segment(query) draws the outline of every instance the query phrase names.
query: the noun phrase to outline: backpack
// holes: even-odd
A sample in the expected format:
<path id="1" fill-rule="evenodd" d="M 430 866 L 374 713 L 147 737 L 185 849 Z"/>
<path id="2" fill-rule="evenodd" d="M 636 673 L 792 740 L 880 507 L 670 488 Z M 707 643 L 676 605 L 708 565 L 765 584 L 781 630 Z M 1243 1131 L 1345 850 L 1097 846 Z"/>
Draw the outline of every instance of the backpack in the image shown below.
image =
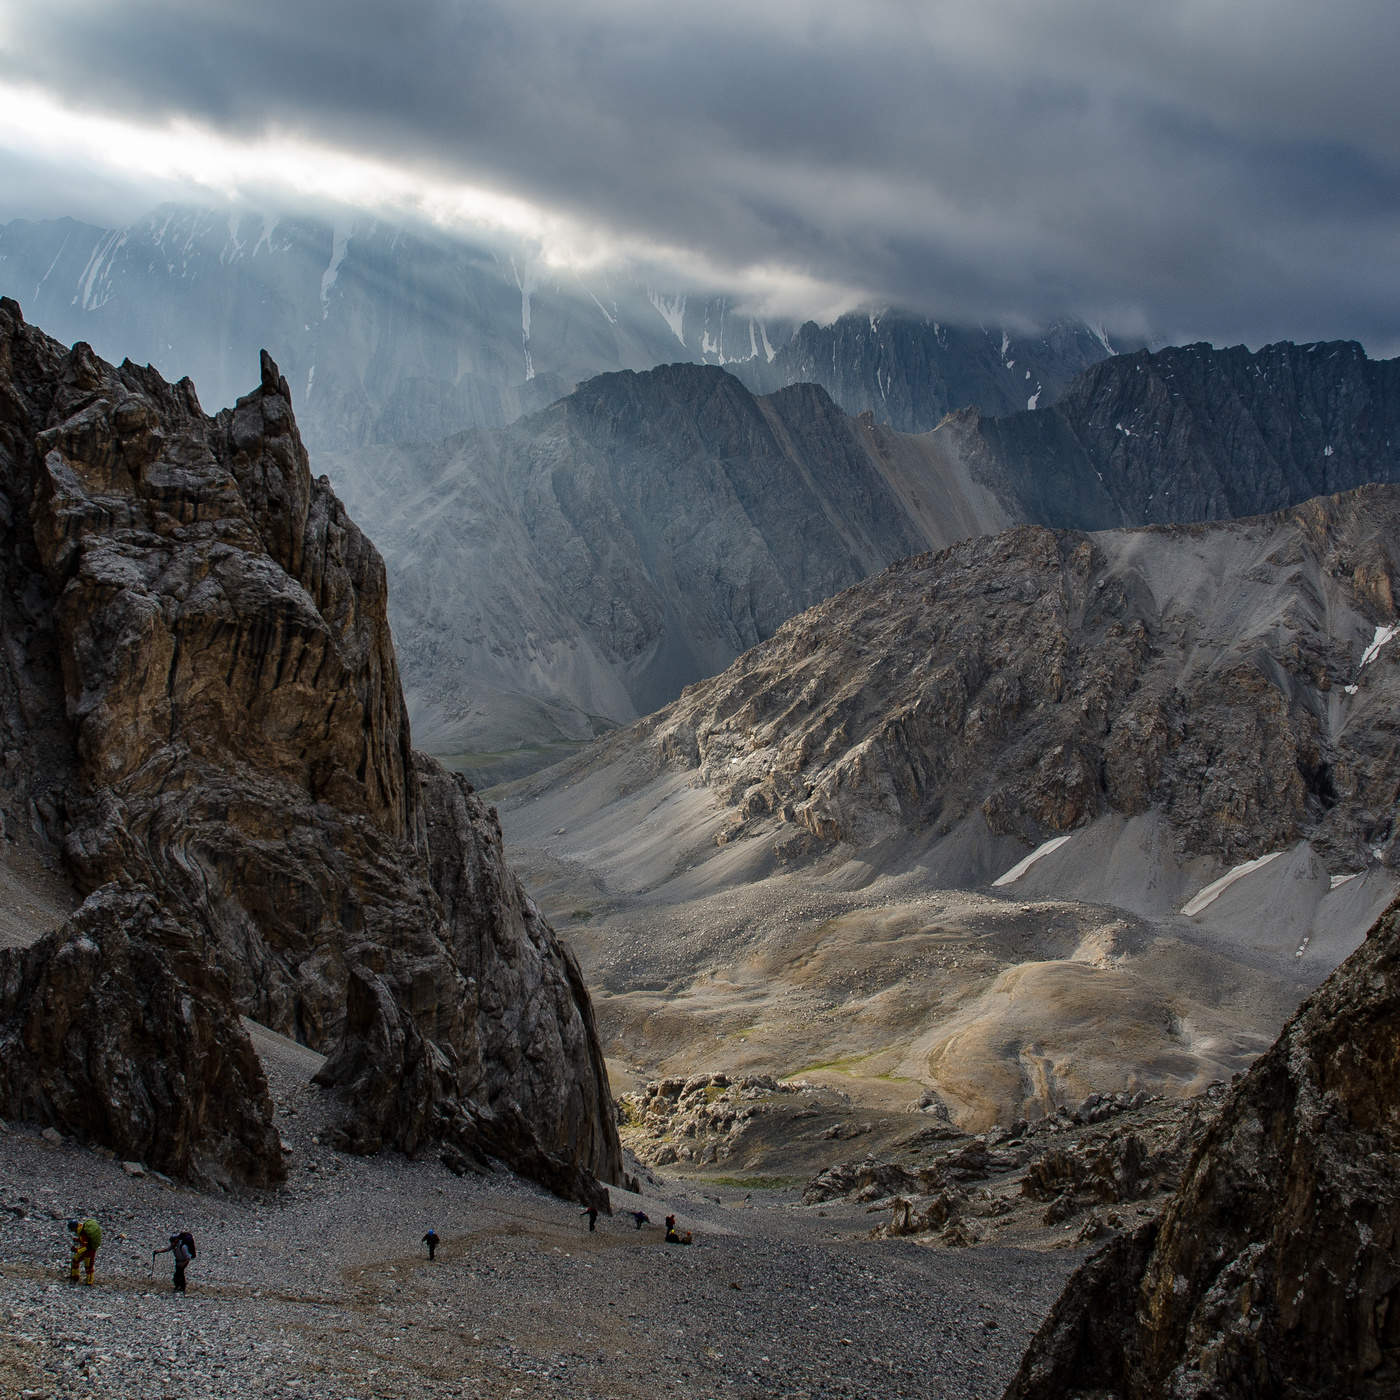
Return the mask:
<path id="1" fill-rule="evenodd" d="M 187 1262 L 194 1259 L 197 1253 L 194 1237 L 190 1232 L 185 1231 L 172 1238 L 176 1258 L 182 1262 Z"/>

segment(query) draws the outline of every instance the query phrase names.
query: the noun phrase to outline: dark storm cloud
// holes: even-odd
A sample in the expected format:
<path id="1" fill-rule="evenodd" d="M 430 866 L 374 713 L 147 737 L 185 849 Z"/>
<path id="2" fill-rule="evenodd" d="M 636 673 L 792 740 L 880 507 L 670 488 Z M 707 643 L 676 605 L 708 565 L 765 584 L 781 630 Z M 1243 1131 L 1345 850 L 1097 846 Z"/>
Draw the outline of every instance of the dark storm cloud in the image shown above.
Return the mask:
<path id="1" fill-rule="evenodd" d="M 1107 0 L 922 0 L 674 4 L 321 0 L 102 4 L 54 0 L 0 18 L 0 70 L 89 108 L 141 119 L 188 118 L 248 138 L 276 131 L 373 154 L 432 176 L 487 184 L 631 238 L 698 253 L 716 270 L 785 265 L 832 285 L 951 317 L 1039 319 L 1067 311 L 1162 335 L 1254 340 L 1342 333 L 1391 346 L 1400 307 L 1400 127 L 1391 93 L 1400 11 L 1393 1 L 1179 0 L 1146 7 Z"/>

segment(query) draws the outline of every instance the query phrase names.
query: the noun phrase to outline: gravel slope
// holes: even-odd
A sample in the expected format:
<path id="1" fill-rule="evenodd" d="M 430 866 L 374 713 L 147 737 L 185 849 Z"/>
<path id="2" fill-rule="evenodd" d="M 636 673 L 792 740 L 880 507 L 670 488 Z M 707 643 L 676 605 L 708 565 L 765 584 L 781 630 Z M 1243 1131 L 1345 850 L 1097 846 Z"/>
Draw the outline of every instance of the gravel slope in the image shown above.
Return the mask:
<path id="1" fill-rule="evenodd" d="M 659 1183 L 642 1198 L 614 1192 L 616 1213 L 591 1234 L 576 1208 L 506 1176 L 457 1179 L 435 1162 L 345 1158 L 320 1144 L 317 1093 L 305 1079 L 317 1056 L 257 1031 L 289 1153 L 289 1185 L 276 1193 L 238 1197 L 201 1195 L 13 1123 L 0 1136 L 0 1393 L 21 1397 L 325 1397 L 652 1397 L 657 1396 L 983 1398 L 998 1395 L 1077 1256 L 1004 1250 L 940 1251 L 864 1237 L 872 1221 L 859 1206 L 800 1207 L 792 1194 Z M 66 1285 L 66 1217 L 96 1213 L 106 1232 L 94 1289 Z M 194 1231 L 200 1247 L 186 1297 L 171 1294 L 168 1255 L 151 1275 L 151 1250 L 180 1227 Z M 691 1249 L 665 1246 L 658 1223 L 671 1210 L 696 1237 Z M 431 1265 L 418 1241 L 430 1223 L 444 1239 Z M 656 1223 L 637 1231 L 624 1209 L 643 1208 Z"/>

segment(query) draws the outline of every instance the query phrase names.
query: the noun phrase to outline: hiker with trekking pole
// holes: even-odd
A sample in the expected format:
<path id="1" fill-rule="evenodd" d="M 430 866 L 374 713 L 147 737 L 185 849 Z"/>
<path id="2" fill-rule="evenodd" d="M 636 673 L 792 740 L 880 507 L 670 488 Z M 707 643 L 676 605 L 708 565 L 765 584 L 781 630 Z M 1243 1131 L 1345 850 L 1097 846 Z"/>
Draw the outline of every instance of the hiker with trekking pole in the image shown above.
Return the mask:
<path id="1" fill-rule="evenodd" d="M 152 1254 L 151 1271 L 153 1277 L 155 1258 L 162 1253 L 171 1253 L 174 1261 L 173 1292 L 186 1293 L 185 1271 L 188 1265 L 196 1256 L 196 1248 L 193 1236 L 188 1230 L 169 1236 L 169 1243 L 165 1248 L 154 1250 Z"/>

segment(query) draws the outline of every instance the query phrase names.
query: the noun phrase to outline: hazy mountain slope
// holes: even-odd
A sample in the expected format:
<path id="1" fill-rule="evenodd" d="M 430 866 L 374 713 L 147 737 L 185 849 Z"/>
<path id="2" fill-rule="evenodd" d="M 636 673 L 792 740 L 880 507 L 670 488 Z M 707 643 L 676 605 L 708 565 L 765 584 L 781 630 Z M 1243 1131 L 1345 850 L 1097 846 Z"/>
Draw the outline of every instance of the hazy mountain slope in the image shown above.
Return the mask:
<path id="1" fill-rule="evenodd" d="M 922 440 L 900 437 L 840 413 L 821 389 L 801 385 L 758 400 L 720 369 L 677 364 L 645 373 L 600 376 L 548 410 L 498 433 L 475 433 L 436 447 L 336 458 L 336 480 L 392 561 L 392 615 L 418 740 L 438 750 L 503 747 L 534 726 L 549 736 L 579 737 L 654 708 L 773 632 L 786 617 L 903 555 L 1006 524 L 1008 516 L 994 496 L 935 460 Z"/>
<path id="2" fill-rule="evenodd" d="M 689 688 L 673 705 L 510 791 L 500 804 L 509 839 L 548 909 L 589 913 L 572 927 L 598 996 L 604 1047 L 664 1069 L 814 1070 L 879 1103 L 932 1091 L 964 1124 L 983 1126 L 1109 1089 L 1197 1087 L 1238 1070 L 1265 1047 L 1296 1000 L 1348 953 L 1393 891 L 1400 681 L 1394 590 L 1400 575 L 1400 487 L 1372 487 L 1252 521 L 1083 535 L 1027 527 L 905 561 L 796 617 L 721 675 Z"/>
<path id="3" fill-rule="evenodd" d="M 643 376 L 605 376 L 498 437 L 484 432 L 439 447 L 322 455 L 339 486 L 385 548 L 415 730 L 439 753 L 577 736 L 660 704 L 771 632 L 781 618 L 899 557 L 1020 521 L 1089 527 L 1250 513 L 1400 472 L 1390 423 L 1400 408 L 1396 363 L 1369 361 L 1353 347 L 1279 345 L 1256 354 L 1199 347 L 1107 360 L 1079 377 L 1056 408 L 991 420 L 971 410 L 950 415 L 931 433 L 905 436 L 864 416 L 848 420 L 821 391 L 794 388 L 754 401 L 717 370 L 677 365 Z"/>
<path id="4" fill-rule="evenodd" d="M 768 358 L 749 359 L 731 367 L 757 393 L 799 382 L 819 383 L 847 413 L 871 412 L 875 420 L 907 434 L 932 430 L 946 414 L 972 405 L 989 418 L 1050 405 L 1078 373 L 1118 351 L 1105 334 L 1076 322 L 1064 322 L 1037 334 L 1017 334 L 997 328 L 953 326 L 895 311 L 874 315 L 844 315 L 828 325 L 805 322 Z"/>
<path id="5" fill-rule="evenodd" d="M 644 368 L 675 358 L 716 359 L 753 354 L 768 330 L 732 314 L 725 298 L 661 294 L 638 284 L 542 273 L 526 260 L 420 228 L 413 231 L 361 218 L 351 221 L 228 214 L 166 206 L 123 229 L 100 229 L 68 219 L 0 225 L 0 287 L 62 339 L 86 339 L 107 355 L 151 362 L 168 374 L 193 376 L 207 404 L 228 404 L 243 389 L 243 367 L 265 347 L 284 365 L 310 449 L 372 442 L 432 441 L 477 424 L 499 426 L 568 392 L 579 380 L 616 367 Z M 773 338 L 784 339 L 788 327 L 773 325 Z"/>
<path id="6" fill-rule="evenodd" d="M 412 230 L 366 219 L 287 218 L 166 206 L 124 228 L 103 229 L 68 219 L 0 224 L 0 288 L 62 340 L 87 340 L 108 357 L 148 361 L 171 377 L 191 375 L 207 405 L 230 404 L 243 388 L 244 367 L 264 347 L 275 355 L 288 377 L 309 449 L 434 441 L 473 426 L 501 426 L 569 392 L 582 380 L 613 369 L 643 369 L 677 360 L 742 366 L 762 393 L 804 380 L 822 383 L 849 412 L 872 408 L 878 419 L 908 429 L 931 428 L 948 408 L 972 404 L 988 414 L 1022 407 L 1039 392 L 1042 405 L 1076 372 L 1112 350 L 1103 336 L 1070 324 L 1026 339 L 995 329 L 958 329 L 899 314 L 844 317 L 829 327 L 747 315 L 726 295 L 655 287 L 625 275 L 575 275 L 538 266 L 528 248 L 473 244 L 423 226 Z"/>

